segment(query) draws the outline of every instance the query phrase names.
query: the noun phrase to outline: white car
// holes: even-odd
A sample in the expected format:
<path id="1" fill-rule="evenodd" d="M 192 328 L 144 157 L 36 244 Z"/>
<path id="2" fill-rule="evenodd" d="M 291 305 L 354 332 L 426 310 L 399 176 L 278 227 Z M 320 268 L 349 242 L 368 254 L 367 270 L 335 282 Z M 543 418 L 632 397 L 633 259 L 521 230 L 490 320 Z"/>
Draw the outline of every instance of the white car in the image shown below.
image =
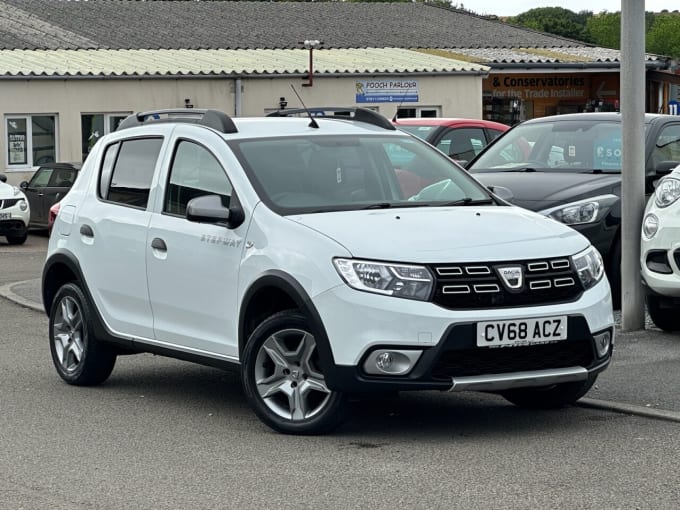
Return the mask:
<path id="1" fill-rule="evenodd" d="M 9 244 L 15 245 L 22 244 L 26 241 L 28 233 L 28 225 L 30 218 L 30 211 L 28 202 L 25 195 L 18 187 L 7 184 L 5 175 L 0 174 L 0 236 L 5 236 Z"/>
<path id="2" fill-rule="evenodd" d="M 115 132 L 101 138 L 85 162 L 78 180 L 63 201 L 53 228 L 43 274 L 43 299 L 48 314 L 51 354 L 58 374 L 71 385 L 101 384 L 111 373 L 118 353 L 151 352 L 240 371 L 247 398 L 261 420 L 279 432 L 307 434 L 325 432 L 340 423 L 349 393 L 436 389 L 447 391 L 477 390 L 498 392 L 520 406 L 548 408 L 571 404 L 585 394 L 610 361 L 614 330 L 611 294 L 600 255 L 580 233 L 547 217 L 507 204 L 431 145 L 395 129 L 385 117 L 357 107 L 350 118 L 233 118 L 214 110 L 155 111 L 131 115 Z"/>
<path id="3" fill-rule="evenodd" d="M 647 292 L 647 308 L 652 321 L 660 328 L 667 331 L 680 330 L 680 200 L 680 165 L 657 184 L 655 192 L 648 200 L 643 218 L 641 241 L 641 272 Z"/>

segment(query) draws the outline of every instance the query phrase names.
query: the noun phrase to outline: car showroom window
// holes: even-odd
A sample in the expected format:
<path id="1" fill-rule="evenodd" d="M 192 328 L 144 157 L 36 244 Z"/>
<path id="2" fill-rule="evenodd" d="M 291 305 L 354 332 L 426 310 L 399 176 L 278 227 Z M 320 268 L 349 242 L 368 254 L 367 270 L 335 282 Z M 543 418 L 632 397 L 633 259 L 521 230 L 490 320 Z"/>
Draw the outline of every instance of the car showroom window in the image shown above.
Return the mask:
<path id="1" fill-rule="evenodd" d="M 6 162 L 8 168 L 25 168 L 57 161 L 57 124 L 55 115 L 6 115 L 5 120 L 5 125 L 7 136 Z"/>
<path id="2" fill-rule="evenodd" d="M 108 187 L 105 187 L 104 176 L 107 171 L 107 161 L 110 156 L 109 152 L 113 146 L 108 148 L 102 168 L 102 178 L 100 182 L 100 190 L 107 192 L 101 196 L 110 201 L 140 208 L 146 208 L 150 191 L 151 184 L 159 153 L 163 142 L 163 138 L 142 138 L 122 141 L 120 144 Z"/>
<path id="3" fill-rule="evenodd" d="M 228 207 L 232 191 L 232 187 L 223 168 L 214 156 L 204 146 L 182 139 L 177 145 L 170 172 L 163 210 L 166 213 L 184 216 L 188 202 L 194 198 L 207 195 L 220 195 L 224 206 Z"/>
<path id="4" fill-rule="evenodd" d="M 82 160 L 84 161 L 94 145 L 101 136 L 108 134 L 116 130 L 121 121 L 127 117 L 130 113 L 85 113 L 81 115 L 81 134 Z"/>

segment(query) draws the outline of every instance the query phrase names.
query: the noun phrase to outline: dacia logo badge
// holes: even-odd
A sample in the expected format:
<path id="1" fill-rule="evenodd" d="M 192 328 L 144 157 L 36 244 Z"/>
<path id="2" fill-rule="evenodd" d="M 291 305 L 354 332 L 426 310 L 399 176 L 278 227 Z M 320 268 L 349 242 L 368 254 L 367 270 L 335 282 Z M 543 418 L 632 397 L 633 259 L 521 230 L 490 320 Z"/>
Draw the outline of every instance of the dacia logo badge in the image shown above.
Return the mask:
<path id="1" fill-rule="evenodd" d="M 497 271 L 503 282 L 506 287 L 510 290 L 517 290 L 522 288 L 523 284 L 523 273 L 522 266 L 506 266 L 504 267 L 498 267 Z"/>

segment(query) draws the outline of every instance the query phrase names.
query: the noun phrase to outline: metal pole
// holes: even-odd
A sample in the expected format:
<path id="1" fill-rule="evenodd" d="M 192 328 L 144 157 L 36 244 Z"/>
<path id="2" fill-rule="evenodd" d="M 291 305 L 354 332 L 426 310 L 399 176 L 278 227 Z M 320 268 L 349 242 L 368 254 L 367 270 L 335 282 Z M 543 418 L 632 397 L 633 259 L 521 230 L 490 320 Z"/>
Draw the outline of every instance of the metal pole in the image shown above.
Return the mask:
<path id="1" fill-rule="evenodd" d="M 621 231 L 622 261 L 621 267 L 622 283 L 622 331 L 630 331 L 644 328 L 644 295 L 641 283 L 640 260 L 641 247 L 640 242 L 642 217 L 645 205 L 644 139 L 645 65 L 645 12 L 644 2 L 639 0 L 622 0 L 621 33 L 621 100 L 622 122 L 622 227 Z"/>

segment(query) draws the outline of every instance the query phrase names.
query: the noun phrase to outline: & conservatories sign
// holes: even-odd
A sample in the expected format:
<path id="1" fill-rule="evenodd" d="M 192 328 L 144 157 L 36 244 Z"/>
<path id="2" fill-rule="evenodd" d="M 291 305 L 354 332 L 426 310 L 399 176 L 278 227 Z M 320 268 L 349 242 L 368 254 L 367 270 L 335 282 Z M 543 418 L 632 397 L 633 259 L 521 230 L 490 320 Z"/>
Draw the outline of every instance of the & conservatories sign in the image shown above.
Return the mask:
<path id="1" fill-rule="evenodd" d="M 381 79 L 383 80 L 358 80 L 355 82 L 356 90 L 356 103 L 379 103 L 394 102 L 399 103 L 419 101 L 418 84 L 418 80 Z"/>

